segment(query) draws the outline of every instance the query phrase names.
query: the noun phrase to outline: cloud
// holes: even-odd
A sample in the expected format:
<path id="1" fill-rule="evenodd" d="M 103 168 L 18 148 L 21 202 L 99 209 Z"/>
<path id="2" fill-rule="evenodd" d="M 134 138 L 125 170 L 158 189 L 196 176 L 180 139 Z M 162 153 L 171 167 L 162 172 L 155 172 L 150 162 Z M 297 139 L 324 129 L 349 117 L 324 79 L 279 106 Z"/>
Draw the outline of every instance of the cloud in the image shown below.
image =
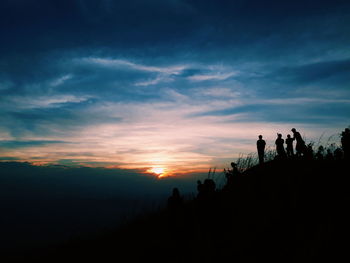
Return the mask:
<path id="1" fill-rule="evenodd" d="M 135 83 L 135 86 L 145 86 L 158 85 L 156 84 L 167 82 L 171 82 L 175 80 L 167 75 L 164 76 L 158 76 L 154 79 L 147 80 L 138 82 Z"/>
<path id="2" fill-rule="evenodd" d="M 41 140 L 22 141 L 14 140 L 0 140 L 0 147 L 4 148 L 8 148 L 12 149 L 17 148 L 29 147 L 45 145 L 52 144 L 56 144 L 69 143 L 65 141 L 59 141 Z"/>
<path id="3" fill-rule="evenodd" d="M 9 1 L 1 2 L 0 31 L 6 36 L 0 48 L 0 140 L 11 142 L 1 156 L 46 163 L 57 162 L 91 165 L 120 165 L 125 168 L 148 167 L 153 164 L 186 170 L 205 169 L 214 162 L 224 162 L 242 152 L 254 151 L 256 134 L 263 133 L 273 142 L 276 130 L 289 133 L 290 126 L 298 127 L 311 137 L 324 132 L 334 133 L 348 125 L 349 106 L 349 51 L 350 39 L 347 26 L 350 16 L 346 11 L 350 4 L 344 1 L 319 2 L 316 9 L 312 1 L 277 2 L 273 1 L 225 1 L 219 4 L 212 1 L 123 1 L 62 1 L 38 1 L 37 5 Z M 70 143 L 22 143 L 66 141 Z"/>
<path id="4" fill-rule="evenodd" d="M 84 63 L 89 63 L 101 66 L 115 68 L 115 69 L 119 69 L 124 67 L 128 67 L 128 68 L 141 71 L 152 72 L 161 73 L 171 75 L 177 75 L 181 73 L 186 67 L 185 65 L 171 66 L 158 67 L 154 66 L 148 66 L 140 64 L 138 64 L 125 60 L 119 59 L 97 58 L 91 57 L 93 58 L 83 58 L 78 60 Z"/>
<path id="5" fill-rule="evenodd" d="M 69 74 L 65 74 L 67 75 L 63 75 L 63 76 L 56 79 L 51 82 L 50 85 L 54 87 L 59 86 L 66 82 L 68 80 L 73 78 L 73 75 Z"/>
<path id="6" fill-rule="evenodd" d="M 45 108 L 55 108 L 60 107 L 65 104 L 74 103 L 78 103 L 87 101 L 91 96 L 80 96 L 80 97 L 73 95 L 68 94 L 64 95 L 65 94 L 61 94 L 57 95 L 27 96 L 9 96 L 5 99 L 5 103 L 15 105 L 17 109 L 22 109 Z"/>
<path id="7" fill-rule="evenodd" d="M 194 75 L 187 78 L 191 81 L 200 81 L 217 80 L 225 80 L 231 77 L 236 75 L 236 73 L 215 73 L 213 74 L 208 74 L 198 75 Z"/>

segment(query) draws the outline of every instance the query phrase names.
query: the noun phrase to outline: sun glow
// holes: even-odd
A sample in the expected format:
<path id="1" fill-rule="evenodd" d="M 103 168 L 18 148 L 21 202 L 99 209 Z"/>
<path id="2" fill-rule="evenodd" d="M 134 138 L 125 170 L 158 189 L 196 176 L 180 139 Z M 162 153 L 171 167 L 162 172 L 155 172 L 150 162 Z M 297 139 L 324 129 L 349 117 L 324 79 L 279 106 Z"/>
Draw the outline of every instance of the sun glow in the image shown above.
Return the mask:
<path id="1" fill-rule="evenodd" d="M 146 171 L 148 172 L 156 174 L 159 177 L 163 177 L 165 173 L 165 168 L 161 167 L 152 167 L 154 168 L 150 168 L 150 169 Z"/>

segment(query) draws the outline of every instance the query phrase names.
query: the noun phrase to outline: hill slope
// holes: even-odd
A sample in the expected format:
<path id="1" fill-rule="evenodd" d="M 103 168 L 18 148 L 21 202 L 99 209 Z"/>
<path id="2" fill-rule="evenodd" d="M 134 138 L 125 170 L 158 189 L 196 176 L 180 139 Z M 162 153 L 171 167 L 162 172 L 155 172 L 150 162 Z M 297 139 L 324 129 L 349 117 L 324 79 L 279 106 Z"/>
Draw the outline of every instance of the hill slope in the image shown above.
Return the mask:
<path id="1" fill-rule="evenodd" d="M 116 231 L 87 240 L 77 240 L 41 255 L 42 262 L 109 262 L 121 260 L 125 262 L 136 262 L 150 260 L 154 262 L 222 262 L 226 261 L 241 262 L 260 262 L 264 260 L 272 262 L 306 262 L 333 261 L 346 255 L 347 243 L 342 241 L 342 237 L 348 233 L 349 227 L 347 212 L 349 201 L 349 173 L 348 164 L 344 161 L 286 160 L 269 162 L 252 168 L 235 178 L 232 184 L 219 191 L 207 198 L 190 201 L 178 209 L 164 210 L 137 220 Z M 35 255 L 35 262 L 40 262 L 39 255 Z"/>

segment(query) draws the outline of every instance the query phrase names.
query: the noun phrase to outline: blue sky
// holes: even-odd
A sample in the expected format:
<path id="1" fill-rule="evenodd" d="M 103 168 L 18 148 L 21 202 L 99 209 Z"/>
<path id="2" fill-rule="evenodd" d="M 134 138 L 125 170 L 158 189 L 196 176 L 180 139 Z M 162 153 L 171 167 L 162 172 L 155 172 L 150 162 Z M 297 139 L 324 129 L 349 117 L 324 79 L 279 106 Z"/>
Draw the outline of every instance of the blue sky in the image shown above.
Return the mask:
<path id="1" fill-rule="evenodd" d="M 189 1 L 182 0 L 116 1 L 109 0 L 93 1 L 76 0 L 64 1 L 39 1 L 5 0 L 0 3 L 0 31 L 2 38 L 0 46 L 0 155 L 2 160 L 24 160 L 39 163 L 77 164 L 127 168 L 165 167 L 169 170 L 194 171 L 216 165 L 223 166 L 241 153 L 254 152 L 257 135 L 263 134 L 271 148 L 277 132 L 287 135 L 294 126 L 309 140 L 317 140 L 323 133 L 325 137 L 336 134 L 349 125 L 350 101 L 350 3 L 346 1 Z"/>

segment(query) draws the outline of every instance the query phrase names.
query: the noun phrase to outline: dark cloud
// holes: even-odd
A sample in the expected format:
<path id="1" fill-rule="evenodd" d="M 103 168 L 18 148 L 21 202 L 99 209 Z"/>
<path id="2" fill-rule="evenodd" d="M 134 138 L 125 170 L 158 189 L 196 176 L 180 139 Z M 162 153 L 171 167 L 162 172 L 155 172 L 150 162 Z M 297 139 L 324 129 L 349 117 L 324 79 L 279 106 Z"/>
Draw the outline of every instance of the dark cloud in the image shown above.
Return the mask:
<path id="1" fill-rule="evenodd" d="M 0 147 L 3 148 L 21 148 L 25 147 L 42 146 L 44 145 L 68 143 L 69 142 L 62 141 L 58 141 L 40 140 L 24 141 L 6 140 L 1 140 L 0 143 Z"/>
<path id="2" fill-rule="evenodd" d="M 7 51 L 15 50 L 33 54 L 52 50 L 82 48 L 103 48 L 134 49 L 146 47 L 148 52 L 164 55 L 162 51 L 182 47 L 186 47 L 192 51 L 199 49 L 211 50 L 217 46 L 222 46 L 236 50 L 247 45 L 255 45 L 258 39 L 270 39 L 274 35 L 292 36 L 283 40 L 285 43 L 298 41 L 300 32 L 313 32 L 319 35 L 331 28 L 336 29 L 333 25 L 325 24 L 326 28 L 317 28 L 316 32 L 306 25 L 313 26 L 326 18 L 333 17 L 346 17 L 349 6 L 346 1 L 318 1 L 316 5 L 313 1 L 292 1 L 278 3 L 275 1 L 222 1 L 218 3 L 210 1 L 139 1 L 88 1 L 78 0 L 76 1 L 29 1 L 32 3 L 14 3 L 10 1 L 2 2 L 2 30 L 9 36 L 1 47 Z M 21 45 L 23 39 L 27 40 L 25 45 Z M 139 54 L 146 51 L 134 50 Z M 345 21 L 337 21 L 342 23 L 345 29 Z M 341 32 L 341 28 L 335 31 Z"/>
<path id="3" fill-rule="evenodd" d="M 20 158 L 8 156 L 2 156 L 1 158 L 0 156 L 0 161 L 20 161 Z"/>
<path id="4" fill-rule="evenodd" d="M 263 104 L 259 103 L 255 104 L 248 104 L 244 106 L 240 106 L 226 109 L 208 112 L 190 116 L 190 118 L 194 117 L 209 116 L 218 116 L 237 115 L 238 117 L 237 122 L 258 122 L 262 120 L 267 122 L 288 123 L 308 123 L 312 124 L 323 123 L 335 123 L 347 121 L 350 113 L 350 106 L 348 101 L 342 103 L 329 101 L 320 99 L 319 101 L 306 100 L 300 99 L 300 102 L 296 101 L 291 104 L 287 100 L 274 102 L 275 101 L 268 101 Z M 241 113 L 245 115 L 240 116 Z"/>
<path id="5" fill-rule="evenodd" d="M 346 60 L 328 61 L 308 64 L 299 66 L 282 68 L 270 75 L 266 76 L 265 75 L 266 79 L 276 79 L 288 84 L 292 81 L 292 85 L 299 84 L 318 83 L 327 80 L 336 81 L 337 79 L 341 79 L 341 81 L 345 81 L 348 83 L 350 82 L 350 78 L 348 73 L 350 72 L 350 60 Z"/>

